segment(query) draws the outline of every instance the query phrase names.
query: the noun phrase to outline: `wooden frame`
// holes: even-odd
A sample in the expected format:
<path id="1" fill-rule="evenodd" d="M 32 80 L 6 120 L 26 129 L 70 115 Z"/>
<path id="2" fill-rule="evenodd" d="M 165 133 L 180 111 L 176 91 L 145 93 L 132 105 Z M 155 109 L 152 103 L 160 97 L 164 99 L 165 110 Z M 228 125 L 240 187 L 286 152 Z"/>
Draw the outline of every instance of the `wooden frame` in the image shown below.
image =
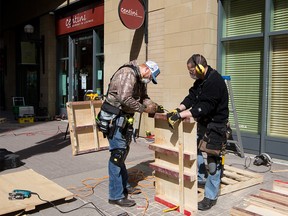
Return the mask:
<path id="1" fill-rule="evenodd" d="M 71 144 L 72 148 L 72 154 L 75 155 L 91 152 L 108 149 L 109 145 L 108 140 L 104 138 L 102 132 L 98 131 L 95 119 L 100 110 L 103 101 L 89 101 L 67 102 L 67 108 L 68 120 Z"/>
<path id="2" fill-rule="evenodd" d="M 148 145 L 150 149 L 155 151 L 155 161 L 149 165 L 155 170 L 155 179 L 156 183 L 155 200 L 169 207 L 174 207 L 179 206 L 178 211 L 187 215 L 191 215 L 193 213 L 197 212 L 198 197 L 197 192 L 197 166 L 196 161 L 197 155 L 196 132 L 196 123 L 193 118 L 185 119 L 175 125 L 173 131 L 168 125 L 166 114 L 155 114 L 154 118 L 155 128 L 155 143 Z"/>

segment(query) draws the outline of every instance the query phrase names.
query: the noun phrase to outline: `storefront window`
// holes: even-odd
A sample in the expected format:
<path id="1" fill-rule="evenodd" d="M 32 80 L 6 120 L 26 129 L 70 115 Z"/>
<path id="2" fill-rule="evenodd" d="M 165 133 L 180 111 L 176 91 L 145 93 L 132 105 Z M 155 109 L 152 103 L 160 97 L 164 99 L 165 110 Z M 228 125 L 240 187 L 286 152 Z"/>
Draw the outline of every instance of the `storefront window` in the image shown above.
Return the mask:
<path id="1" fill-rule="evenodd" d="M 233 81 L 231 82 L 235 99 L 235 105 L 237 109 L 239 125 L 242 131 L 250 132 L 255 134 L 259 134 L 261 130 L 261 112 L 262 82 L 263 68 L 262 64 L 263 60 L 264 43 L 262 34 L 264 31 L 265 1 L 253 0 L 249 1 L 241 0 L 223 0 L 223 38 L 226 38 L 223 42 L 223 67 L 222 71 L 227 75 L 230 75 Z M 230 119 L 233 124 L 233 119 L 230 115 Z"/>
<path id="2" fill-rule="evenodd" d="M 287 35 L 288 31 L 288 0 L 252 0 L 248 1 L 244 0 L 221 0 L 219 5 L 220 7 L 219 22 L 220 24 L 219 56 L 221 60 L 218 62 L 219 70 L 232 77 L 231 81 L 236 104 L 235 104 L 241 128 L 242 138 L 244 137 L 244 147 L 254 151 L 269 152 L 287 159 L 287 154 L 283 149 L 287 148 L 288 107 L 288 86 L 287 88 L 288 78 L 287 72 L 288 68 L 288 39 Z"/>

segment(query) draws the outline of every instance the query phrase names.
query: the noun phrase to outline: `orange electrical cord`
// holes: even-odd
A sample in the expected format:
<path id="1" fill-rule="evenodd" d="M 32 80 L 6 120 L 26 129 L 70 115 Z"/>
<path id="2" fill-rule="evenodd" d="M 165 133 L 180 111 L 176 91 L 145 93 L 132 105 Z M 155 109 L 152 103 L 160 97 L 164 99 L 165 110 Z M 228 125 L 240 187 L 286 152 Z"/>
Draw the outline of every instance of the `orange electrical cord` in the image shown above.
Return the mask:
<path id="1" fill-rule="evenodd" d="M 105 176 L 101 178 L 87 178 L 81 181 L 84 186 L 81 187 L 77 187 L 71 186 L 66 189 L 70 190 L 75 191 L 74 196 L 83 198 L 91 195 L 94 194 L 94 190 L 96 186 L 105 180 L 109 178 L 109 176 Z M 144 172 L 137 169 L 129 169 L 128 176 L 129 174 L 129 182 L 133 184 L 142 188 L 147 188 L 149 187 L 154 188 L 154 176 L 149 176 L 145 177 Z M 145 206 L 143 206 L 144 210 L 143 212 L 143 216 L 144 216 L 149 206 L 149 199 L 147 195 L 144 191 L 141 190 L 145 200 Z M 138 182 L 145 180 L 151 182 L 150 184 L 141 184 Z M 142 198 L 138 198 L 138 197 L 135 199 L 144 199 Z M 129 196 L 131 197 L 134 195 L 132 194 Z"/>

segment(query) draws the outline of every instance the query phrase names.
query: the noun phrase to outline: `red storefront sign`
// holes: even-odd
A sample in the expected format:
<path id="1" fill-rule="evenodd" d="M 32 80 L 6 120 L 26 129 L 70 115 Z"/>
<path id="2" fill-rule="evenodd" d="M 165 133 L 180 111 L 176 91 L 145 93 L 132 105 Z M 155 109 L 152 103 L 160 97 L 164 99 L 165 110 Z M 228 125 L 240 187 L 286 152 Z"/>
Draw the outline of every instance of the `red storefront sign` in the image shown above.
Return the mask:
<path id="1" fill-rule="evenodd" d="M 120 19 L 124 26 L 125 26 L 130 29 L 136 29 L 140 28 L 143 24 L 145 19 L 145 11 L 144 7 L 140 1 L 141 0 L 121 0 L 118 7 L 118 12 Z"/>
<path id="2" fill-rule="evenodd" d="M 85 29 L 104 24 L 104 5 L 102 5 L 84 11 L 82 12 L 77 13 L 67 17 L 57 20 L 56 28 L 56 33 L 57 35 L 61 35 Z"/>

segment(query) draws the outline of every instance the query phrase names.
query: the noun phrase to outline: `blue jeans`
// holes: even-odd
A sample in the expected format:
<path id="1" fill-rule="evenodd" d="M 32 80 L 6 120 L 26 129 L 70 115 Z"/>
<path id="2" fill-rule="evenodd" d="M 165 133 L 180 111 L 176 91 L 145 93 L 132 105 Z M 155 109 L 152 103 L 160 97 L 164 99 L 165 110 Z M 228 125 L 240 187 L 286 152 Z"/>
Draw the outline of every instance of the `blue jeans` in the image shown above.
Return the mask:
<path id="1" fill-rule="evenodd" d="M 197 152 L 197 156 L 198 176 L 198 184 L 200 185 L 204 185 L 205 183 L 205 188 L 204 197 L 214 200 L 218 199 L 218 194 L 220 189 L 221 179 L 221 163 L 217 163 L 216 172 L 216 173 L 212 175 L 208 172 L 207 172 L 204 158 L 202 152 L 198 150 Z M 201 139 L 202 139 L 204 135 L 207 128 L 201 124 L 197 124 L 197 144 L 198 146 Z M 212 156 L 207 155 L 207 159 L 210 157 L 214 157 Z"/>
<path id="2" fill-rule="evenodd" d="M 124 188 L 129 187 L 128 180 L 128 174 L 125 163 L 119 164 L 121 165 L 116 165 L 110 161 L 110 158 L 108 163 L 109 183 L 109 199 L 112 200 L 116 200 L 121 199 L 125 197 L 124 192 Z M 118 127 L 117 126 L 114 136 L 110 139 L 108 139 L 109 143 L 109 150 L 111 151 L 115 149 L 125 149 L 129 152 L 129 144 L 124 137 Z M 116 121 L 116 125 L 118 123 L 119 119 L 119 117 Z"/>
<path id="3" fill-rule="evenodd" d="M 221 163 L 217 163 L 216 168 L 216 173 L 212 175 L 208 172 L 208 176 L 205 181 L 205 176 L 203 173 L 205 172 L 203 168 L 203 164 L 205 164 L 203 156 L 201 152 L 199 151 L 197 156 L 198 174 L 198 183 L 203 184 L 205 183 L 204 196 L 204 197 L 208 198 L 212 200 L 216 200 L 218 197 L 219 192 L 220 188 L 221 180 Z M 212 157 L 208 155 L 207 157 Z"/>
<path id="4" fill-rule="evenodd" d="M 205 184 L 207 175 L 207 172 L 204 158 L 201 151 L 197 151 L 197 159 L 198 175 L 198 184 L 203 185 Z"/>

